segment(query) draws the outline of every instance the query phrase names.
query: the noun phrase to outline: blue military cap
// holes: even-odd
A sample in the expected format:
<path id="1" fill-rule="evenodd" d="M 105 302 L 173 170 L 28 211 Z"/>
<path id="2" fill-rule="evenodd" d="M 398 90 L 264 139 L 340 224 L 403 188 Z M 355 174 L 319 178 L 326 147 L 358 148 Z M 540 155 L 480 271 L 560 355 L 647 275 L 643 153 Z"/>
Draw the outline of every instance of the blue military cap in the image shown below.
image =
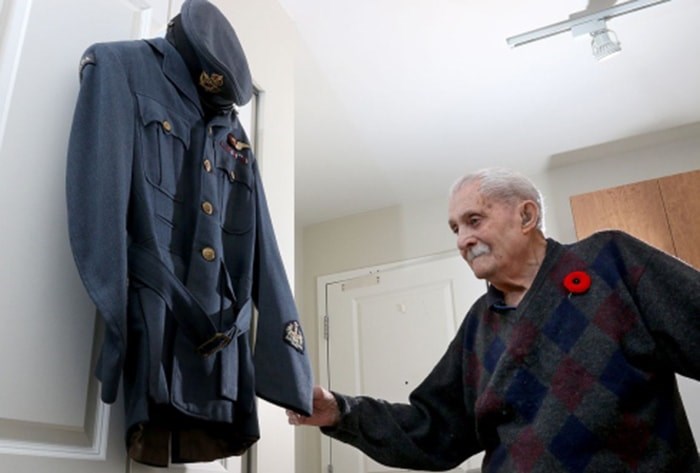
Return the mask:
<path id="1" fill-rule="evenodd" d="M 215 6 L 206 0 L 186 0 L 183 4 L 180 11 L 180 21 L 181 27 L 192 49 L 198 60 L 201 70 L 195 78 L 201 88 L 211 96 L 215 96 L 217 102 L 229 102 L 238 105 L 244 105 L 251 99 L 253 91 L 252 79 L 245 53 L 233 28 L 221 11 Z"/>

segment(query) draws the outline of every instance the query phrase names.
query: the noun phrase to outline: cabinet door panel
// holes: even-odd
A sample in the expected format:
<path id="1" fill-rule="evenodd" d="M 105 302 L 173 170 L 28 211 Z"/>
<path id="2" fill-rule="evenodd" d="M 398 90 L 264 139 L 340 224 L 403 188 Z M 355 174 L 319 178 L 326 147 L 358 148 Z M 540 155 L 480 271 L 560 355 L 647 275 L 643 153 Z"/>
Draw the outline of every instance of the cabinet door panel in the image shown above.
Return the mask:
<path id="1" fill-rule="evenodd" d="M 616 229 L 623 230 L 668 253 L 675 254 L 675 250 L 668 223 L 659 185 L 656 179 L 617 187 L 574 196 L 570 198 L 577 238 L 582 239 L 597 231 L 607 229 Z"/>
<path id="2" fill-rule="evenodd" d="M 700 227 L 700 171 L 694 171 L 659 179 L 659 184 L 677 256 L 696 268 L 700 269 Z"/>

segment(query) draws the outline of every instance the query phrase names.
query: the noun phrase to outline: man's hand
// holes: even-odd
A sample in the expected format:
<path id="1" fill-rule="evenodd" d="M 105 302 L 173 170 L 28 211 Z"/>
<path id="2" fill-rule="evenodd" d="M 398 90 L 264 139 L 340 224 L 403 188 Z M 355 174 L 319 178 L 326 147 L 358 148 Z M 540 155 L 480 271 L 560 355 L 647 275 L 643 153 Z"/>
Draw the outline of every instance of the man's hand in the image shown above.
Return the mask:
<path id="1" fill-rule="evenodd" d="M 311 416 L 307 417 L 288 410 L 286 412 L 289 424 L 296 425 L 305 425 L 321 427 L 333 426 L 338 423 L 340 416 L 340 411 L 337 402 L 331 392 L 320 386 L 314 386 L 313 393 L 313 411 Z"/>

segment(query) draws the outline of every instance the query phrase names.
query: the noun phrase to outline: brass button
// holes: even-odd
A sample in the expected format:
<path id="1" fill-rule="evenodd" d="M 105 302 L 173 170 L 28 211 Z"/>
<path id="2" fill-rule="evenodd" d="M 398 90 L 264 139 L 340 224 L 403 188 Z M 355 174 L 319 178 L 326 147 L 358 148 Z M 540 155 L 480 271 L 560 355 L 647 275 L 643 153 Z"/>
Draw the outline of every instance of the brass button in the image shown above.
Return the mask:
<path id="1" fill-rule="evenodd" d="M 203 258 L 207 261 L 211 262 L 212 261 L 216 258 L 216 253 L 214 249 L 210 247 L 205 247 L 201 250 L 201 254 Z"/>
<path id="2" fill-rule="evenodd" d="M 206 172 L 209 173 L 212 171 L 212 164 L 210 160 L 208 159 L 204 159 L 203 164 L 203 166 Z"/>
<path id="3" fill-rule="evenodd" d="M 168 120 L 164 120 L 163 122 L 162 120 L 162 125 L 163 129 L 167 132 L 169 132 L 172 130 L 172 126 L 170 122 Z"/>
<path id="4" fill-rule="evenodd" d="M 232 183 L 233 182 L 236 180 L 236 175 L 234 171 L 232 170 L 230 171 L 229 172 L 229 179 Z"/>
<path id="5" fill-rule="evenodd" d="M 212 215 L 214 210 L 213 205 L 208 201 L 204 201 L 201 205 L 202 210 L 205 214 L 210 215 Z"/>

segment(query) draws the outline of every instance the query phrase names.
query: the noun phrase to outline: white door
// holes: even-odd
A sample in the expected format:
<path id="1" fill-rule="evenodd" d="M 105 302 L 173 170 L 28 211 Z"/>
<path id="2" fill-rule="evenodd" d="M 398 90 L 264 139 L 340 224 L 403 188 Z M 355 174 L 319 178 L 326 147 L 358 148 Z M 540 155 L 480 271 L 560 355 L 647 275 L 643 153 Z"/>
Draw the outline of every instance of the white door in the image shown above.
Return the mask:
<path id="1" fill-rule="evenodd" d="M 121 399 L 110 408 L 99 401 L 99 386 L 93 375 L 95 331 L 99 329 L 94 307 L 82 287 L 70 253 L 67 236 L 64 185 L 68 135 L 78 91 L 78 65 L 82 53 L 91 43 L 162 35 L 168 19 L 179 11 L 182 0 L 0 0 L 0 205 L 2 228 L 0 235 L 0 473 L 75 473 L 144 472 L 153 470 L 126 460 Z M 175 466 L 169 470 L 237 472 L 241 470 L 240 458 L 192 466 Z"/>
<path id="2" fill-rule="evenodd" d="M 394 402 L 407 402 L 409 393 L 424 379 L 443 354 L 470 306 L 485 290 L 485 283 L 477 280 L 459 255 L 451 254 L 408 262 L 404 264 L 324 277 L 319 280 L 319 307 L 325 307 L 327 341 L 321 340 L 327 349 L 322 368 L 322 381 L 333 390 L 354 395 L 368 395 Z M 327 471 L 330 464 L 334 473 L 368 473 L 398 471 L 378 464 L 357 450 L 340 442 L 324 437 L 322 453 L 323 471 Z M 481 465 L 481 454 L 464 463 L 457 471 L 466 471 Z"/>

